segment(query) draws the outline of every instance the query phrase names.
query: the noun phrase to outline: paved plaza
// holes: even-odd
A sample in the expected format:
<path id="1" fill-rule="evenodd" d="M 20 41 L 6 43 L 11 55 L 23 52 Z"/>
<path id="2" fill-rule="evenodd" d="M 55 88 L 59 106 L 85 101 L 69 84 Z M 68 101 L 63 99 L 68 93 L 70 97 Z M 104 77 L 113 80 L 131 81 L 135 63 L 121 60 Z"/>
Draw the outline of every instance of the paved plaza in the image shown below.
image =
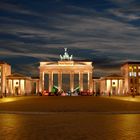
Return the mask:
<path id="1" fill-rule="evenodd" d="M 135 140 L 140 139 L 140 97 L 131 98 L 133 97 L 89 97 L 85 96 L 71 97 L 49 97 L 45 96 L 41 97 L 37 96 L 28 96 L 24 97 L 18 97 L 6 98 L 0 99 L 0 140 L 62 140 L 122 140 Z"/>

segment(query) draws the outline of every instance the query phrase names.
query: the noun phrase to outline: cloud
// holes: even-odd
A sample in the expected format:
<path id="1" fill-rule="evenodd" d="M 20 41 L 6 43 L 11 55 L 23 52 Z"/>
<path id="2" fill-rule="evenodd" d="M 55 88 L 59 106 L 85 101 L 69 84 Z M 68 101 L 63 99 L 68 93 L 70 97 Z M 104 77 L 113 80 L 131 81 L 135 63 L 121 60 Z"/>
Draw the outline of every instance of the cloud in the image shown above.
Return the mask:
<path id="1" fill-rule="evenodd" d="M 129 21 L 140 20 L 140 15 L 132 12 L 127 11 L 120 9 L 109 9 L 109 12 L 115 16 L 122 19 L 123 20 Z"/>
<path id="2" fill-rule="evenodd" d="M 139 41 L 140 33 L 140 27 L 132 24 L 128 21 L 139 20 L 139 15 L 132 12 L 127 14 L 118 9 L 110 8 L 104 11 L 105 13 L 98 12 L 94 9 L 83 8 L 69 5 L 70 6 L 66 6 L 68 10 L 72 9 L 70 13 L 58 12 L 59 13 L 54 12 L 54 16 L 49 17 L 45 15 L 45 12 L 42 14 L 39 12 L 28 10 L 29 12 L 22 12 L 20 11 L 22 8 L 16 9 L 16 12 L 20 14 L 25 13 L 30 14 L 30 19 L 26 21 L 26 18 L 21 17 L 17 19 L 10 17 L 0 17 L 1 21 L 0 36 L 1 36 L 0 43 L 0 58 L 5 58 L 7 55 L 7 58 L 13 59 L 13 62 L 17 62 L 16 59 L 20 58 L 21 62 L 23 58 L 31 58 L 32 61 L 27 60 L 27 67 L 23 64 L 24 67 L 22 71 L 29 68 L 33 60 L 33 64 L 30 69 L 34 69 L 36 65 L 39 61 L 52 60 L 59 60 L 59 55 L 63 53 L 63 48 L 67 47 L 71 54 L 73 54 L 75 59 L 88 59 L 93 60 L 95 66 L 99 73 L 104 72 L 102 73 L 109 72 L 109 68 L 111 72 L 119 71 L 121 63 L 129 58 L 132 60 L 139 60 L 139 55 L 140 51 L 139 49 L 140 39 Z M 34 20 L 34 12 L 38 16 L 36 22 L 32 22 L 32 17 Z M 13 7 L 9 6 L 9 10 L 12 10 Z M 121 19 L 115 18 L 113 16 L 121 18 Z M 23 11 L 27 10 L 23 8 Z"/>
<path id="3" fill-rule="evenodd" d="M 123 4 L 125 4 L 123 5 L 129 4 L 135 1 L 136 0 L 109 0 L 112 2 L 120 5 Z"/>
<path id="4" fill-rule="evenodd" d="M 0 9 L 1 11 L 5 11 L 13 14 L 14 13 L 22 15 L 28 15 L 35 16 L 39 16 L 39 14 L 38 13 L 34 11 L 34 12 L 30 10 L 21 4 L 19 3 L 21 2 L 17 2 L 17 4 L 15 1 L 15 3 L 11 1 L 12 2 L 1 1 L 0 4 Z"/>

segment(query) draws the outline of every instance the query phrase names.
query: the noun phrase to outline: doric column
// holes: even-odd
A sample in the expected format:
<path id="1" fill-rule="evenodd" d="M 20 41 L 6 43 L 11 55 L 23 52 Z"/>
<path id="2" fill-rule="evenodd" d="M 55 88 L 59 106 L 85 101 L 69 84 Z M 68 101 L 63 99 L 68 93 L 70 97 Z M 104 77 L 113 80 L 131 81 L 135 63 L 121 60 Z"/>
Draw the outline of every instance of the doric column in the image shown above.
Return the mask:
<path id="1" fill-rule="evenodd" d="M 9 94 L 9 81 L 10 80 L 6 79 L 6 95 Z"/>
<path id="2" fill-rule="evenodd" d="M 51 92 L 53 85 L 53 72 L 50 72 L 49 75 L 49 92 Z"/>
<path id="3" fill-rule="evenodd" d="M 92 76 L 92 72 L 88 72 L 88 88 L 91 93 L 93 90 L 93 85 Z"/>
<path id="4" fill-rule="evenodd" d="M 20 96 L 22 92 L 21 89 L 21 79 L 19 79 L 19 92 Z"/>
<path id="5" fill-rule="evenodd" d="M 58 90 L 60 91 L 62 88 L 62 72 L 59 72 L 58 75 Z"/>
<path id="6" fill-rule="evenodd" d="M 11 79 L 12 81 L 12 93 L 14 96 L 15 92 L 14 85 L 14 81 L 15 80 Z"/>
<path id="7" fill-rule="evenodd" d="M 110 79 L 110 91 L 109 91 L 112 95 L 112 79 Z"/>
<path id="8" fill-rule="evenodd" d="M 26 96 L 26 79 L 24 79 L 24 93 Z"/>
<path id="9" fill-rule="evenodd" d="M 119 79 L 117 79 L 117 94 L 121 94 L 118 92 L 120 92 Z"/>
<path id="10" fill-rule="evenodd" d="M 72 71 L 70 74 L 70 89 L 72 93 L 74 89 L 74 73 Z"/>
<path id="11" fill-rule="evenodd" d="M 40 92 L 44 91 L 44 72 L 40 72 Z"/>
<path id="12" fill-rule="evenodd" d="M 39 91 L 39 81 L 37 79 L 36 84 L 36 95 Z"/>
<path id="13" fill-rule="evenodd" d="M 106 92 L 107 90 L 107 80 L 105 78 L 105 88 L 104 88 Z"/>
<path id="14" fill-rule="evenodd" d="M 80 72 L 79 75 L 79 81 L 80 91 L 83 91 L 83 72 Z"/>

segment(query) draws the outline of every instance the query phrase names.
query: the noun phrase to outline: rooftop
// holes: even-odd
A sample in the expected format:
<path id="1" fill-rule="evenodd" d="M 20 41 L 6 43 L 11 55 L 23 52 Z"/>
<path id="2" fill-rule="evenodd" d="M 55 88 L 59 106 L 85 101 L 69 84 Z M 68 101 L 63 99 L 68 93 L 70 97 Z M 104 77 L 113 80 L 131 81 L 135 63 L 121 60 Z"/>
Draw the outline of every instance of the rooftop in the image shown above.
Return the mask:
<path id="1" fill-rule="evenodd" d="M 19 78 L 31 78 L 22 74 L 17 73 L 13 73 L 13 74 L 7 76 L 7 78 L 16 78 L 14 77 Z"/>
<path id="2" fill-rule="evenodd" d="M 122 66 L 128 64 L 140 64 L 140 61 L 130 61 L 123 63 Z"/>
<path id="3" fill-rule="evenodd" d="M 9 64 L 4 61 L 0 61 L 0 64 L 6 64 L 11 65 Z"/>
<path id="4" fill-rule="evenodd" d="M 124 77 L 120 74 L 112 74 L 102 77 L 101 78 L 101 79 L 108 78 L 122 78 Z"/>

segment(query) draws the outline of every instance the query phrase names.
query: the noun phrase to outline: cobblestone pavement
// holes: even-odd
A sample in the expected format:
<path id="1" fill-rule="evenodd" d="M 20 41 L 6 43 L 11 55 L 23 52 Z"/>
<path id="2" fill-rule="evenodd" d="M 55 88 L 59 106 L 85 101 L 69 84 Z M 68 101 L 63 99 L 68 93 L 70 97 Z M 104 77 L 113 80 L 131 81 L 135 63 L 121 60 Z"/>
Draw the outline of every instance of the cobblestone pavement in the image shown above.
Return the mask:
<path id="1" fill-rule="evenodd" d="M 130 97 L 83 97 L 45 97 L 32 96 L 28 97 L 17 97 L 0 99 L 0 140 L 140 140 L 140 100 L 139 96 L 134 99 Z"/>
<path id="2" fill-rule="evenodd" d="M 29 96 L 25 97 L 17 97 L 0 99 L 0 112 L 3 111 L 17 111 L 36 112 L 128 112 L 133 112 L 140 113 L 140 102 L 139 97 L 134 98 L 130 97 L 87 97 L 83 96 L 73 97 L 60 97 L 54 96 L 56 97 L 52 97 L 42 96 L 44 97 L 36 96 Z"/>
<path id="3" fill-rule="evenodd" d="M 140 115 L 135 114 L 129 115 L 125 114 L 125 115 L 120 114 L 118 115 L 96 115 L 93 113 L 76 113 L 60 112 L 58 113 L 54 113 L 46 115 L 28 115 L 4 114 L 0 114 L 0 140 L 139 140 L 140 138 Z"/>

